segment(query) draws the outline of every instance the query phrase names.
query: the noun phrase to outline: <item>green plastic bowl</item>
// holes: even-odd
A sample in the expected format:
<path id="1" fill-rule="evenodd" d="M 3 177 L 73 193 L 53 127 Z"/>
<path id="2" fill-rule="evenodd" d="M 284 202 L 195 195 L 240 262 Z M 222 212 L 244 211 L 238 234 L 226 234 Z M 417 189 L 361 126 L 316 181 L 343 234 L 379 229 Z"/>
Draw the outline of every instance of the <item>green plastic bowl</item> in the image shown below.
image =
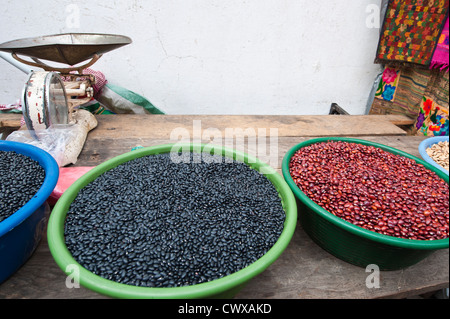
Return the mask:
<path id="1" fill-rule="evenodd" d="M 381 270 L 397 270 L 406 268 L 422 260 L 437 250 L 449 248 L 449 239 L 430 241 L 405 239 L 379 234 L 352 224 L 332 214 L 308 198 L 295 183 L 290 174 L 289 165 L 291 159 L 298 150 L 309 145 L 330 141 L 341 141 L 377 147 L 391 153 L 409 158 L 431 170 L 448 183 L 450 177 L 440 170 L 420 159 L 409 154 L 391 147 L 359 139 L 327 137 L 308 140 L 295 146 L 287 152 L 283 160 L 282 167 L 283 176 L 296 196 L 299 210 L 299 223 L 312 240 L 325 250 L 342 260 L 355 265 L 363 267 L 373 264 L 377 265 Z"/>
<path id="2" fill-rule="evenodd" d="M 144 298 L 153 299 L 188 299 L 211 298 L 231 298 L 244 287 L 246 283 L 269 267 L 282 253 L 289 243 L 294 233 L 297 221 L 297 209 L 295 197 L 281 175 L 268 165 L 247 154 L 218 146 L 199 144 L 167 144 L 158 146 L 143 148 L 126 153 L 109 160 L 94 168 L 79 179 L 65 191 L 55 206 L 49 219 L 47 236 L 51 254 L 58 265 L 66 274 L 86 288 L 110 297 L 136 299 Z M 160 288 L 140 287 L 118 283 L 98 276 L 84 268 L 75 261 L 65 244 L 64 235 L 64 224 L 68 209 L 80 190 L 105 172 L 123 163 L 145 156 L 180 151 L 189 151 L 197 153 L 207 153 L 226 156 L 245 163 L 250 167 L 264 174 L 272 183 L 279 193 L 286 215 L 284 229 L 275 245 L 263 256 L 255 262 L 242 270 L 221 278 L 205 283 L 184 287 Z"/>

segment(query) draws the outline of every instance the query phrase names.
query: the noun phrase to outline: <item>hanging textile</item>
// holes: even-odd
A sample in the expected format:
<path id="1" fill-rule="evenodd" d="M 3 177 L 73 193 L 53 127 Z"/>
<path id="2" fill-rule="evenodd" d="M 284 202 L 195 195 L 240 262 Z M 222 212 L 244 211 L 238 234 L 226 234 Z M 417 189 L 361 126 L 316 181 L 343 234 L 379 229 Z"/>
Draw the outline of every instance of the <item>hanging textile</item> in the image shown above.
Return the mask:
<path id="1" fill-rule="evenodd" d="M 433 83 L 432 76 L 433 70 L 409 67 L 402 67 L 395 90 L 395 98 L 390 100 L 375 98 L 370 109 L 370 114 L 390 114 L 405 115 L 413 119 L 417 118 L 420 103 L 429 85 Z"/>
<path id="2" fill-rule="evenodd" d="M 423 67 L 430 67 L 435 49 L 448 16 L 448 12 L 449 4 L 448 0 L 390 0 L 385 16 L 379 41 L 375 63 L 400 66 L 410 63 Z"/>
<path id="3" fill-rule="evenodd" d="M 424 96 L 421 103 L 418 116 L 416 122 L 415 127 L 417 131 L 416 135 L 431 136 L 449 136 L 449 110 L 448 105 L 443 106 L 438 104 L 431 98 L 427 96 Z"/>
<path id="4" fill-rule="evenodd" d="M 375 98 L 382 99 L 388 101 L 395 101 L 395 95 L 397 88 L 400 76 L 401 69 L 398 69 L 389 67 L 385 67 L 380 80 L 377 91 L 375 93 Z"/>
<path id="5" fill-rule="evenodd" d="M 416 121 L 412 134 L 431 136 L 436 136 L 449 135 L 448 130 L 449 122 L 448 118 L 449 92 L 449 72 L 411 67 L 403 67 L 398 77 L 398 83 L 395 90 L 395 97 L 391 100 L 380 98 L 374 98 L 369 114 L 396 114 L 405 115 Z M 389 81 L 393 81 L 393 72 L 387 72 L 385 78 Z M 390 79 L 387 75 L 391 75 Z"/>
<path id="6" fill-rule="evenodd" d="M 444 28 L 439 38 L 436 49 L 433 56 L 431 64 L 431 68 L 438 68 L 442 70 L 449 67 L 449 18 L 447 18 Z"/>

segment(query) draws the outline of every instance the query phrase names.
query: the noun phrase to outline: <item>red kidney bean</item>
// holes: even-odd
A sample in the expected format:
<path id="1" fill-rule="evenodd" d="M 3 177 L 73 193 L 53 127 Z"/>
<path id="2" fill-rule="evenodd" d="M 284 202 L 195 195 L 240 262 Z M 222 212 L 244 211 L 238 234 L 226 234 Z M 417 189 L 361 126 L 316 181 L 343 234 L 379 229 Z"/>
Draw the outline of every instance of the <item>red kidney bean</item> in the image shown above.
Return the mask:
<path id="1" fill-rule="evenodd" d="M 449 185 L 436 174 L 409 158 L 393 154 L 376 147 L 340 141 L 331 141 L 315 144 L 302 148 L 292 156 L 289 167 L 295 183 L 309 198 L 331 213 L 357 226 L 383 234 L 407 239 L 434 240 L 449 238 Z"/>

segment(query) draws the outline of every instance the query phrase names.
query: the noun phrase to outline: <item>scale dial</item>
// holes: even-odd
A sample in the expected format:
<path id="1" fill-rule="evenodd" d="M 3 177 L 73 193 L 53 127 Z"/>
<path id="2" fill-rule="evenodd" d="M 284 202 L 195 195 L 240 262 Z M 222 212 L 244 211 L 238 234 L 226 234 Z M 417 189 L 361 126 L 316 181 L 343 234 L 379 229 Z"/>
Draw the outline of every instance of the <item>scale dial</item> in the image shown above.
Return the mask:
<path id="1" fill-rule="evenodd" d="M 45 102 L 47 107 L 49 118 L 49 125 L 64 124 L 68 124 L 68 105 L 65 90 L 64 84 L 60 76 L 53 76 L 57 73 L 53 73 L 52 76 L 47 76 L 46 81 L 45 88 L 46 92 L 45 96 L 46 98 Z"/>
<path id="2" fill-rule="evenodd" d="M 52 125 L 63 124 L 67 124 L 69 113 L 67 99 L 64 84 L 59 74 L 55 72 L 40 71 L 38 72 L 32 72 L 24 88 L 23 97 L 23 103 L 22 107 L 24 119 L 29 130 L 33 132 L 37 130 L 41 130 L 46 129 Z"/>

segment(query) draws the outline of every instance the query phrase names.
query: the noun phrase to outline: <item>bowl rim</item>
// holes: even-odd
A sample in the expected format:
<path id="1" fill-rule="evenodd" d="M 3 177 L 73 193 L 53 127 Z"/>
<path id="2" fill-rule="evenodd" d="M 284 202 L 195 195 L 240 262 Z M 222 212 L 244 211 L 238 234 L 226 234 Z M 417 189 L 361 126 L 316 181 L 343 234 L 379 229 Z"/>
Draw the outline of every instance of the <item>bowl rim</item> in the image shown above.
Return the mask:
<path id="1" fill-rule="evenodd" d="M 287 247 L 295 231 L 297 219 L 297 207 L 295 197 L 283 177 L 267 164 L 262 162 L 255 157 L 239 151 L 217 145 L 188 143 L 176 143 L 174 144 L 165 144 L 141 148 L 115 157 L 99 165 L 83 175 L 66 190 L 55 205 L 49 220 L 47 234 L 48 244 L 52 255 L 58 265 L 68 276 L 72 275 L 73 269 L 68 266 L 76 267 L 80 284 L 98 293 L 118 298 L 180 299 L 193 298 L 204 298 L 222 293 L 245 283 L 249 280 L 262 272 L 274 262 Z M 208 282 L 190 286 L 162 288 L 150 287 L 141 287 L 124 284 L 103 278 L 89 271 L 76 262 L 67 248 L 64 241 L 64 224 L 68 209 L 71 203 L 82 188 L 94 180 L 105 171 L 131 160 L 148 155 L 153 155 L 177 151 L 178 150 L 215 154 L 219 154 L 236 159 L 247 164 L 251 168 L 259 171 L 263 169 L 267 170 L 264 175 L 270 180 L 277 190 L 282 200 L 286 215 L 283 231 L 274 246 L 262 257 L 242 270 L 221 278 Z"/>
<path id="2" fill-rule="evenodd" d="M 449 182 L 449 176 L 423 160 L 410 154 L 386 145 L 361 139 L 342 137 L 325 137 L 323 138 L 316 138 L 304 141 L 291 148 L 284 156 L 282 166 L 282 172 L 288 184 L 296 197 L 304 203 L 308 207 L 323 218 L 340 228 L 362 238 L 391 246 L 402 248 L 422 250 L 431 250 L 444 249 L 449 247 L 449 238 L 445 239 L 428 241 L 424 240 L 417 240 L 400 238 L 377 233 L 352 224 L 332 214 L 313 201 L 304 193 L 300 189 L 295 183 L 290 174 L 289 165 L 291 159 L 295 152 L 302 148 L 313 144 L 330 141 L 341 141 L 377 147 L 394 154 L 403 156 L 414 160 L 418 163 L 433 171 L 448 184 Z"/>
<path id="3" fill-rule="evenodd" d="M 7 233 L 19 225 L 30 216 L 44 204 L 53 191 L 57 183 L 59 176 L 59 167 L 55 159 L 47 152 L 33 145 L 19 142 L 0 140 L 0 151 L 13 151 L 26 156 L 38 162 L 45 171 L 45 177 L 42 185 L 36 193 L 27 203 L 14 213 L 0 222 L 0 237 Z"/>
<path id="4" fill-rule="evenodd" d="M 436 137 L 431 137 L 424 140 L 419 144 L 419 152 L 423 159 L 430 164 L 439 169 L 448 175 L 449 171 L 446 170 L 442 167 L 428 155 L 427 151 L 426 153 L 427 148 L 442 141 L 449 141 L 449 136 L 434 136 Z"/>

